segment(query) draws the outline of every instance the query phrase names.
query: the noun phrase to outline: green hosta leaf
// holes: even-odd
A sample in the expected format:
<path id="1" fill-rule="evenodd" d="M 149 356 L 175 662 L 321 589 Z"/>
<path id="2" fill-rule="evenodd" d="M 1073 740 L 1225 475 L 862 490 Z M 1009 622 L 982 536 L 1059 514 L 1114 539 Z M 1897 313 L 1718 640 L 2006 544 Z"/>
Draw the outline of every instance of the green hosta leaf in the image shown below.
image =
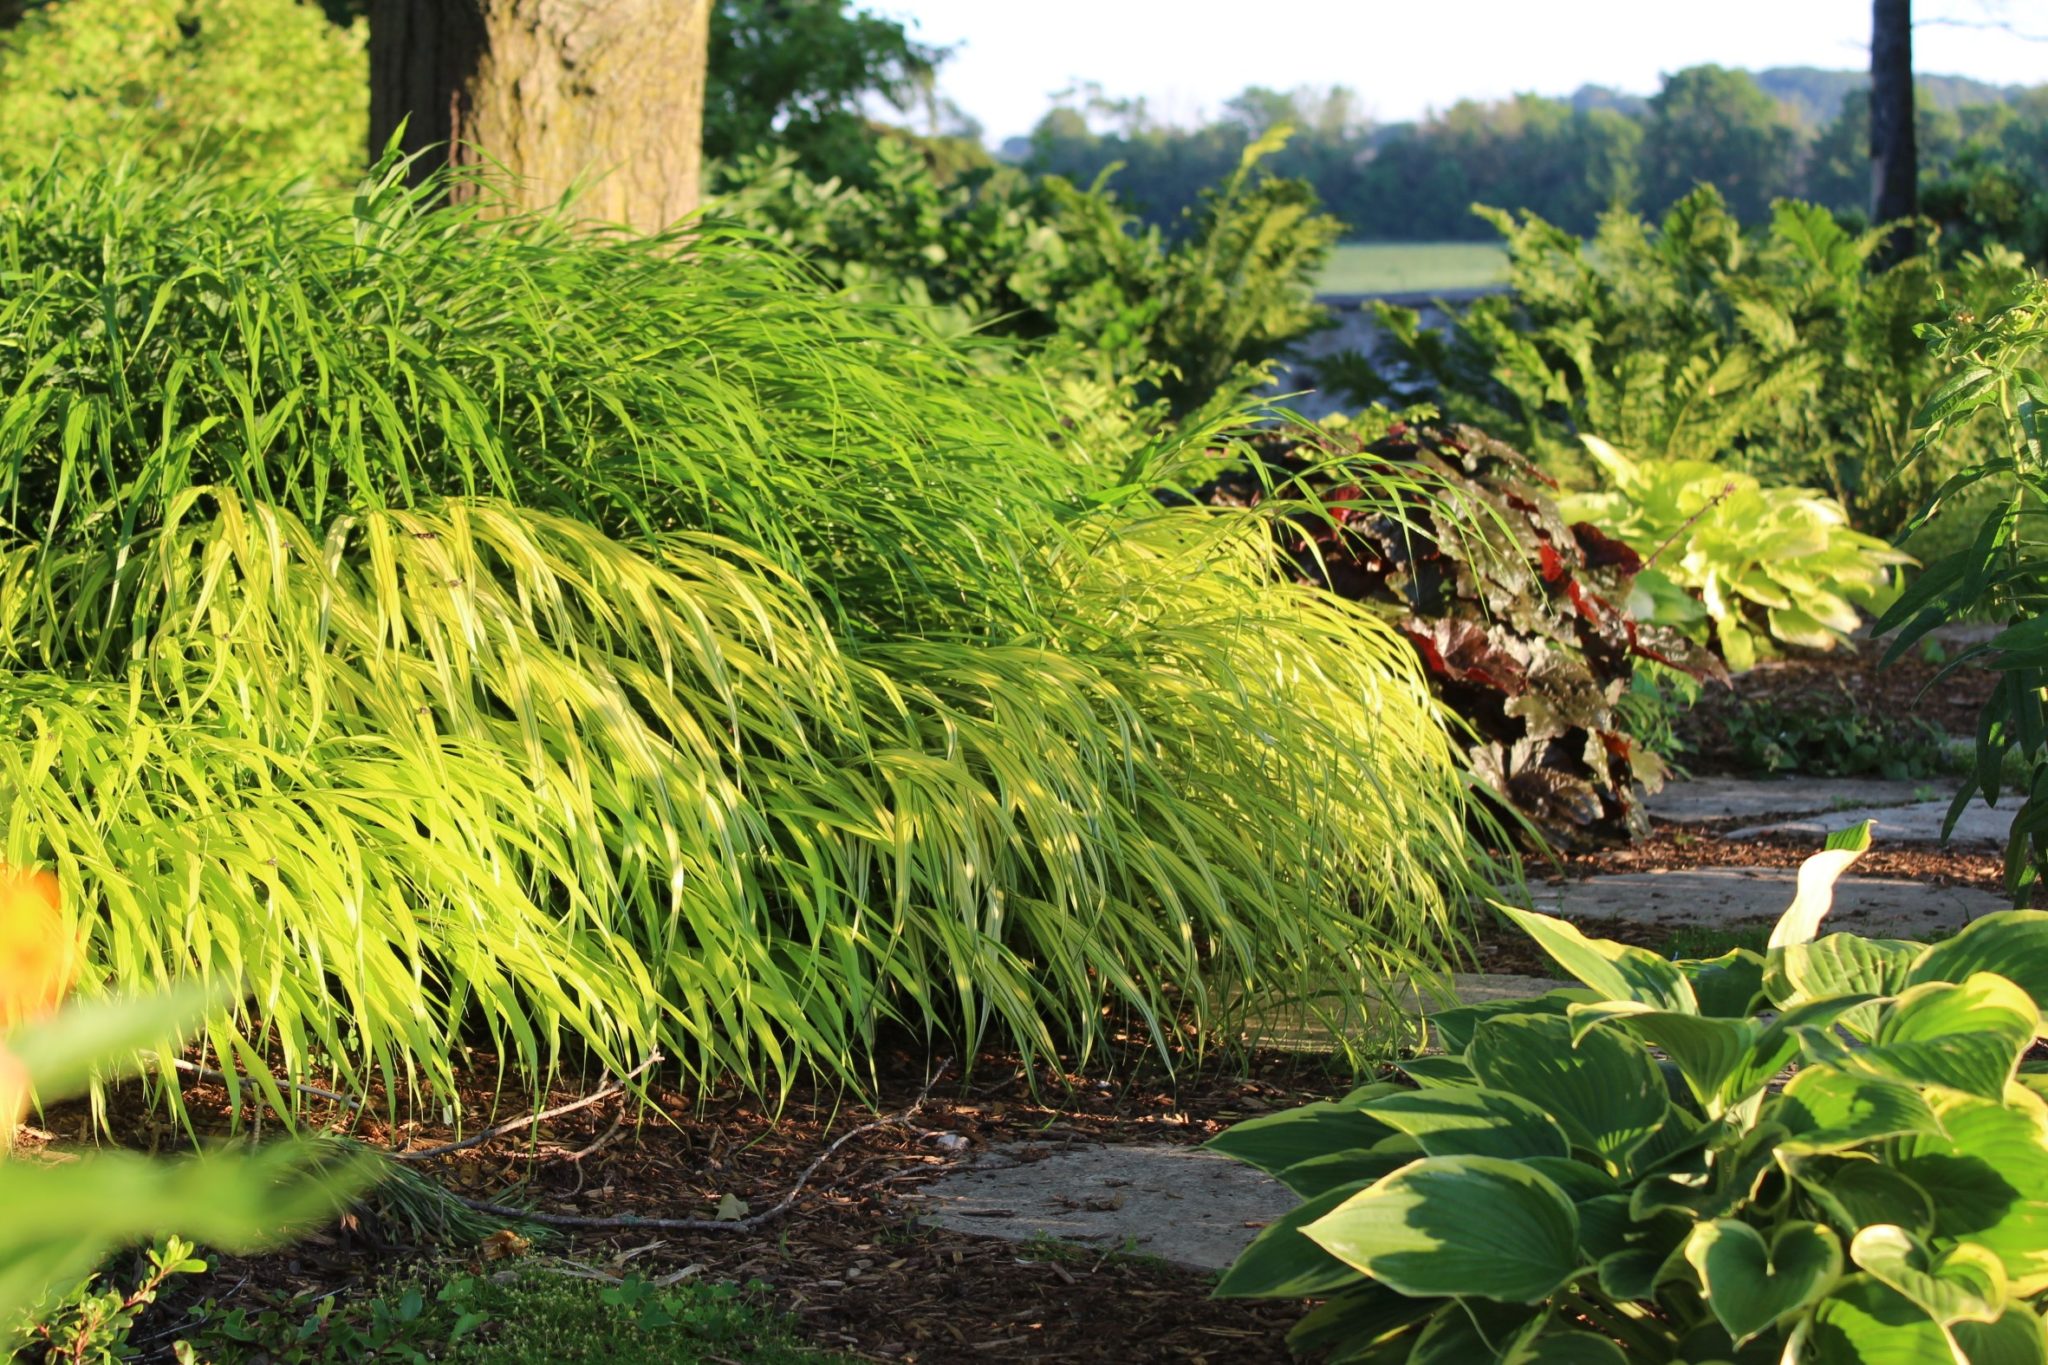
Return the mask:
<path id="1" fill-rule="evenodd" d="M 1605 1029 L 1588 1035 L 1574 1048 L 1568 1020 L 1548 1017 L 1514 1017 L 1489 1020 L 1477 1029 L 1467 1059 L 1475 1073 L 1488 1088 L 1508 1091 L 1541 1107 L 1555 1119 L 1573 1143 L 1618 1166 L 1661 1124 L 1670 1108 L 1663 1077 L 1650 1053 L 1634 1040 Z"/>
<path id="2" fill-rule="evenodd" d="M 1769 954 L 1764 976 L 1765 990 L 1775 1005 L 1783 1006 L 1853 994 L 1889 997 L 1905 987 L 1910 969 L 1923 950 L 1921 945 L 1900 941 L 1868 939 L 1849 933 L 1835 933 L 1808 942 L 1788 945 Z"/>
<path id="3" fill-rule="evenodd" d="M 1577 1217 L 1572 1205 L 1553 1182 L 1515 1162 L 1480 1155 L 1424 1159 L 1386 1177 L 1303 1230 L 1334 1256 L 1407 1295 L 1471 1295 L 1504 1302 L 1536 1303 L 1557 1290 L 1582 1266 L 1577 1251 Z"/>
<path id="4" fill-rule="evenodd" d="M 1242 1121 L 1208 1141 L 1207 1147 L 1273 1175 L 1307 1160 L 1345 1150 L 1368 1148 L 1395 1132 L 1360 1109 L 1324 1101 Z"/>
<path id="5" fill-rule="evenodd" d="M 1936 1365 L 1957 1360 L 1949 1333 L 1917 1305 L 1884 1284 L 1868 1276 L 1852 1276 L 1817 1306 L 1801 1352 L 1795 1356 L 1788 1348 L 1787 1358 L 1819 1365 Z"/>
<path id="6" fill-rule="evenodd" d="M 1406 1365 L 1463 1365 L 1476 1360 L 1508 1361 L 1522 1359 L 1524 1350 L 1548 1322 L 1548 1312 L 1533 1312 L 1527 1307 L 1468 1298 L 1456 1300 L 1430 1322 L 1417 1339 Z"/>
<path id="7" fill-rule="evenodd" d="M 1446 1009 L 1428 1016 L 1426 1022 L 1439 1036 L 1445 1049 L 1452 1053 L 1462 1053 L 1469 1045 L 1472 1031 L 1486 1019 L 1513 1014 L 1564 1014 L 1571 1000 L 1556 991 L 1532 999 L 1477 1004 Z"/>
<path id="8" fill-rule="evenodd" d="M 1517 1095 L 1495 1090 L 1446 1088 L 1410 1092 L 1376 1101 L 1367 1110 L 1372 1116 L 1416 1140 L 1427 1156 L 1482 1155 L 1506 1158 L 1567 1157 L 1570 1149 L 1565 1133 L 1541 1108 Z"/>
<path id="9" fill-rule="evenodd" d="M 1307 1160 L 1271 1174 L 1300 1198 L 1308 1199 L 1339 1185 L 1369 1182 L 1387 1174 L 1424 1154 L 1420 1146 L 1408 1137 L 1398 1134 L 1361 1149 L 1347 1149 Z"/>
<path id="10" fill-rule="evenodd" d="M 1652 1298 L 1658 1286 L 1673 1277 L 1686 1275 L 1681 1238 L 1676 1246 L 1666 1247 L 1651 1245 L 1635 1246 L 1602 1258 L 1597 1265 L 1597 1278 L 1602 1294 L 1617 1301 L 1645 1301 Z"/>
<path id="11" fill-rule="evenodd" d="M 1464 1056 L 1425 1056 L 1394 1062 L 1398 1068 L 1421 1088 L 1466 1087 L 1477 1085 L 1478 1080 Z"/>
<path id="12" fill-rule="evenodd" d="M 1686 1243 L 1684 1256 L 1700 1278 L 1708 1305 L 1739 1347 L 1824 1296 L 1842 1270 L 1842 1249 L 1833 1231 L 1817 1223 L 1794 1221 L 1779 1225 L 1768 1244 L 1756 1229 L 1730 1218 L 1700 1224 Z"/>
<path id="13" fill-rule="evenodd" d="M 1718 1018 L 1747 1018 L 1762 991 L 1765 966 L 1765 958 L 1749 949 L 1737 948 L 1717 958 L 1675 963 L 1689 980 L 1701 1015 Z"/>
<path id="14" fill-rule="evenodd" d="M 1850 1244 L 1850 1256 L 1856 1265 L 1922 1308 L 1929 1316 L 1945 1326 L 1961 1321 L 1992 1322 L 2002 1314 L 2007 1295 L 2007 1278 L 2000 1258 L 1981 1247 L 1963 1241 L 1936 1256 L 1909 1231 L 1896 1225 L 1878 1224 L 1860 1230 Z"/>
<path id="15" fill-rule="evenodd" d="M 1697 1005 L 1689 984 L 1675 964 L 1642 948 L 1588 938 L 1568 922 L 1532 911 L 1502 905 L 1498 907 L 1526 931 L 1561 968 L 1605 999 L 1633 1001 L 1677 1013 L 1697 1013 Z"/>
<path id="16" fill-rule="evenodd" d="M 1309 1199 L 1263 1229 L 1224 1273 L 1213 1292 L 1218 1298 L 1297 1298 L 1326 1296 L 1362 1280 L 1361 1272 L 1334 1257 L 1301 1232 L 1303 1227 L 1329 1213 L 1371 1183 L 1361 1182 L 1332 1189 Z"/>
<path id="17" fill-rule="evenodd" d="M 1910 970 L 1908 980 L 1912 985 L 1932 981 L 1960 981 L 1977 972 L 1990 972 L 2011 980 L 2027 992 L 2044 1012 L 2048 1012 L 2048 911 L 2001 911 L 1973 922 L 1952 938 L 1927 948 Z"/>
<path id="18" fill-rule="evenodd" d="M 1627 1358 L 1618 1346 L 1608 1339 L 1583 1331 L 1567 1331 L 1556 1333 L 1546 1333 L 1502 1356 L 1503 1365 L 1627 1365 Z"/>
<path id="19" fill-rule="evenodd" d="M 1979 971 L 1960 984 L 1932 981 L 1909 987 L 1884 1014 L 1874 1047 L 1852 1052 L 1853 1063 L 1886 1073 L 1961 1090 L 1993 1100 L 2000 1099 L 2040 1026 L 2040 1014 L 2029 994 L 2002 976 Z"/>
<path id="20" fill-rule="evenodd" d="M 1804 1068 L 1787 1084 L 1774 1113 L 1793 1135 L 1785 1148 L 1794 1153 L 1828 1152 L 1857 1147 L 1885 1138 L 1939 1134 L 1942 1126 L 1928 1102 L 1916 1087 L 1887 1078 L 1846 1072 L 1822 1065 Z"/>
<path id="21" fill-rule="evenodd" d="M 1366 1359 L 1363 1353 L 1380 1344 L 1411 1334 L 1443 1306 L 1438 1300 L 1412 1298 L 1379 1283 L 1367 1281 L 1338 1291 L 1296 1323 L 1287 1335 L 1287 1344 L 1297 1355 L 1311 1355 L 1333 1350 L 1344 1351 L 1344 1359 Z"/>
<path id="22" fill-rule="evenodd" d="M 1760 1087 L 1778 1068 L 1774 1066 L 1751 1084 L 1744 1084 L 1751 1076 L 1756 1044 L 1764 1028 L 1752 1019 L 1716 1018 L 1655 1010 L 1628 1002 L 1608 1004 L 1574 1005 L 1568 1014 L 1577 1040 L 1601 1025 L 1612 1025 L 1663 1051 L 1679 1071 L 1691 1093 L 1710 1118 L 1717 1117 L 1748 1090 Z"/>
<path id="23" fill-rule="evenodd" d="M 1798 1156 L 1780 1151 L 1780 1162 L 1841 1232 L 1850 1236 L 1868 1225 L 1884 1223 L 1899 1225 L 1924 1238 L 1934 1227 L 1933 1203 L 1927 1193 L 1907 1177 L 1873 1159 L 1856 1156 Z"/>
<path id="24" fill-rule="evenodd" d="M 2027 1298 L 2048 1289 L 2048 1107 L 2031 1092 L 2015 1088 L 2002 1104 L 1955 1092 L 1935 1092 L 1928 1098 L 1939 1131 L 1899 1138 L 1890 1164 L 1929 1193 L 1935 1212 L 1934 1241 L 1968 1240 L 1999 1255 L 2016 1295 Z"/>
<path id="25" fill-rule="evenodd" d="M 1816 936 L 1820 922 L 1831 909 L 1834 883 L 1869 847 L 1871 822 L 1866 821 L 1830 835 L 1823 851 L 1804 860 L 1798 872 L 1795 898 L 1774 928 L 1768 946 L 1773 949 L 1810 941 Z"/>
<path id="26" fill-rule="evenodd" d="M 1524 1162 L 1529 1168 L 1547 1177 L 1576 1204 L 1614 1194 L 1621 1190 L 1614 1177 L 1598 1167 L 1571 1158 L 1533 1157 Z"/>
<path id="27" fill-rule="evenodd" d="M 1574 1201 L 1580 1220 L 1580 1245 L 1583 1256 L 1596 1261 L 1626 1249 L 1630 1234 L 1638 1225 L 1631 1208 L 1630 1196 L 1621 1192 Z"/>
<path id="28" fill-rule="evenodd" d="M 2009 1302 L 2000 1317 L 1992 1323 L 1957 1322 L 1950 1327 L 1951 1334 L 1968 1365 L 2048 1365 L 2048 1327 L 2037 1310 L 2025 1303 Z"/>

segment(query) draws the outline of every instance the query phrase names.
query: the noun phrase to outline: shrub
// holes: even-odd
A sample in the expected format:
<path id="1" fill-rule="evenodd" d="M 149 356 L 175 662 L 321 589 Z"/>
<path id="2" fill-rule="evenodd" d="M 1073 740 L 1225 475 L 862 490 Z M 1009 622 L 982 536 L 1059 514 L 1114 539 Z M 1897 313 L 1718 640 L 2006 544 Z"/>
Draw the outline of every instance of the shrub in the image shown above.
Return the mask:
<path id="1" fill-rule="evenodd" d="M 1800 891 L 1763 954 L 1740 948 L 1708 961 L 1671 962 L 1532 912 L 1508 911 L 1583 988 L 1436 1016 L 1446 1053 L 1404 1063 L 1410 1084 L 1374 1083 L 1336 1101 L 1240 1123 L 1210 1145 L 1278 1176 L 1306 1202 L 1260 1235 L 1218 1285 L 1220 1295 L 1325 1298 L 1293 1331 L 1292 1344 L 1347 1360 L 1816 1361 L 2048 1361 L 2041 1306 L 2048 1275 L 2048 1074 L 2022 1060 L 2040 1032 L 2048 982 L 2048 913 L 1990 915 L 1936 946 L 1816 933 L 1837 875 L 1868 845 L 1867 825 L 1838 838 L 1800 871 Z"/>
<path id="2" fill-rule="evenodd" d="M 1843 505 L 1857 530 L 1888 537 L 1903 527 L 1948 472 L 1967 465 L 1982 445 L 1959 444 L 1940 461 L 1907 462 L 1914 412 L 1940 382 L 1940 369 L 1913 335 L 1913 326 L 1940 312 L 1943 290 L 1980 312 L 2025 274 L 2018 255 L 1998 247 L 1944 269 L 1929 255 L 1877 270 L 1870 263 L 1885 231 L 1852 235 L 1824 209 L 1787 200 L 1775 204 L 1769 229 L 1746 234 L 1710 187 L 1680 201 L 1657 226 L 1629 213 L 1610 213 L 1592 240 L 1582 240 L 1533 216 L 1486 211 L 1509 246 L 1511 292 L 1474 301 L 1443 334 L 1422 330 L 1412 313 L 1381 309 L 1389 340 L 1385 360 L 1371 365 L 1354 355 L 1325 377 L 1370 399 L 1427 400 L 1528 450 L 1548 467 L 1579 472 L 1578 434 L 1593 433 L 1651 463 L 1706 460 L 1773 484 L 1820 487 Z"/>
<path id="3" fill-rule="evenodd" d="M 1950 476 L 1920 514 L 1921 525 L 1940 515 L 1946 502 L 1993 494 L 1968 542 L 1931 563 L 1876 624 L 1876 634 L 1893 633 L 1884 661 L 1900 657 L 1943 621 L 1967 618 L 2010 623 L 1990 641 L 1959 651 L 1936 679 L 1966 667 L 1989 667 L 2001 675 L 1980 713 L 1975 759 L 1951 804 L 1944 835 L 1978 794 L 1995 805 L 2012 767 L 2021 770 L 2021 803 L 2011 826 L 2006 858 L 2007 884 L 2017 904 L 2048 865 L 2048 712 L 2044 712 L 2042 669 L 2048 666 L 2048 616 L 2041 611 L 2048 587 L 2048 559 L 2034 533 L 2048 487 L 2043 411 L 2048 399 L 2040 358 L 2048 342 L 2048 282 L 2036 277 L 1985 316 L 1962 305 L 1946 321 L 1920 329 L 1952 374 L 1919 412 L 1920 434 L 1912 453 L 1923 461 L 1949 457 L 1977 421 L 1997 427 L 2000 445 L 1992 454 Z"/>
<path id="4" fill-rule="evenodd" d="M 1103 378 L 1141 378 L 1179 413 L 1200 407 L 1222 388 L 1257 377 L 1256 368 L 1325 320 L 1312 295 L 1313 282 L 1340 230 L 1304 182 L 1263 175 L 1260 165 L 1288 136 L 1283 127 L 1247 146 L 1235 170 L 1183 216 L 1182 230 L 1170 244 L 1156 228 L 1142 230 L 1102 177 L 1084 190 L 1056 176 L 1033 178 L 1011 168 L 990 168 L 944 184 L 915 147 L 891 138 L 878 143 L 871 186 L 812 180 L 789 155 L 741 159 L 716 173 L 712 215 L 764 233 L 798 251 L 831 281 L 860 298 L 943 308 L 952 329 L 978 328 L 1055 348 L 1064 360 Z"/>
<path id="5" fill-rule="evenodd" d="M 292 0 L 65 0 L 30 8 L 18 27 L 0 37 L 0 173 L 41 170 L 59 144 L 77 139 L 105 158 L 134 160 L 148 174 L 200 161 L 224 173 L 259 171 L 272 175 L 285 166 L 330 186 L 352 183 L 363 164 L 368 133 L 368 69 L 364 27 L 340 28 L 328 22 L 319 6 Z"/>
<path id="6" fill-rule="evenodd" d="M 1586 521 L 1570 523 L 1553 500 L 1555 485 L 1516 451 L 1472 428 L 1412 426 L 1381 412 L 1350 422 L 1257 435 L 1241 448 L 1251 457 L 1193 491 L 1198 499 L 1215 505 L 1256 506 L 1274 497 L 1310 499 L 1315 507 L 1276 524 L 1294 576 L 1386 615 L 1414 645 L 1438 693 L 1469 730 L 1468 761 L 1490 791 L 1553 840 L 1570 845 L 1630 840 L 1648 831 L 1636 783 L 1660 784 L 1662 761 L 1631 734 L 1621 714 L 1639 660 L 1697 678 L 1726 677 L 1712 655 L 1626 609 L 1641 562 L 1633 551 Z"/>
<path id="7" fill-rule="evenodd" d="M 1049 399 L 1049 385 L 1004 345 L 935 336 L 904 314 L 819 292 L 785 256 L 717 233 L 645 240 L 573 232 L 555 220 L 422 211 L 389 167 L 351 205 L 116 172 L 46 177 L 5 196 L 0 257 L 29 286 L 0 300 L 0 504 L 11 521 L 0 578 L 0 797 L 12 846 L 38 852 L 81 896 L 85 869 L 110 869 L 85 901 L 94 957 L 122 985 L 189 976 L 252 982 L 247 1013 L 211 1022 L 210 1043 L 228 1057 L 274 1041 L 291 1070 L 331 1065 L 349 1085 L 449 1091 L 459 1049 L 485 1041 L 537 1077 L 575 1046 L 625 1067 L 658 1045 L 697 1078 L 731 1070 L 772 1087 L 809 1063 L 849 1076 L 883 1030 L 1083 1051 L 1128 1020 L 1162 1042 L 1293 988 L 1307 965 L 1347 964 L 1335 1014 L 1366 1020 L 1373 981 L 1438 965 L 1479 878 L 1454 751 L 1405 642 L 1363 612 L 1272 576 L 1270 536 L 1253 516 L 1159 508 L 1147 490 L 1180 479 L 1209 434 L 1140 435 Z"/>
<path id="8" fill-rule="evenodd" d="M 1860 610 L 1881 610 L 1897 596 L 1894 567 L 1914 561 L 1879 539 L 1851 530 L 1840 504 L 1812 489 L 1764 486 L 1757 478 L 1704 461 L 1667 459 L 1633 461 L 1597 437 L 1583 437 L 1609 490 L 1560 498 L 1564 516 L 1596 522 L 1647 558 L 1629 606 L 1641 618 L 1679 627 L 1705 625 L 1730 666 L 1743 670 L 1774 645 L 1831 650 L 1861 624 Z"/>

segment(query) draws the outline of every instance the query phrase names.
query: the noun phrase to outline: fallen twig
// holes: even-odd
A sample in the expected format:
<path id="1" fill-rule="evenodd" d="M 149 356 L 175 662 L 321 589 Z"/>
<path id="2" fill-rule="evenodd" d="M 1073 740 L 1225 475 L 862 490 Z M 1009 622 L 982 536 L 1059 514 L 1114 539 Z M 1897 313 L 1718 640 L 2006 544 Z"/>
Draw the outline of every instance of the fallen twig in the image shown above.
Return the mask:
<path id="1" fill-rule="evenodd" d="M 394 1150 L 385 1152 L 391 1159 L 410 1162 L 431 1159 L 469 1149 L 548 1120 L 587 1108 L 624 1091 L 626 1084 L 644 1074 L 664 1058 L 657 1052 L 619 1079 L 605 1081 L 597 1090 L 574 1101 L 497 1125 L 461 1140 L 417 1150 Z M 598 1146 L 593 1145 L 570 1159 L 577 1160 Z M 599 1142 L 610 1136 L 609 1130 Z"/>
<path id="2" fill-rule="evenodd" d="M 849 1141 L 868 1132 L 903 1124 L 918 1112 L 950 1066 L 950 1059 L 942 1060 L 916 1099 L 905 1110 L 849 1130 L 833 1141 L 806 1166 L 782 1200 L 766 1210 L 735 1219 L 672 1218 L 631 1215 L 606 1216 L 551 1214 L 459 1196 L 453 1196 L 471 1209 L 499 1217 L 556 1227 L 637 1229 L 695 1232 L 746 1232 L 760 1227 L 788 1212 L 818 1169 Z"/>
<path id="3" fill-rule="evenodd" d="M 360 1100 L 314 1085 L 271 1076 L 266 1078 L 279 1086 L 356 1109 L 363 1107 Z M 253 1084 L 252 1078 L 236 1076 L 180 1058 L 174 1060 L 174 1067 L 199 1079 L 227 1085 L 244 1085 Z"/>

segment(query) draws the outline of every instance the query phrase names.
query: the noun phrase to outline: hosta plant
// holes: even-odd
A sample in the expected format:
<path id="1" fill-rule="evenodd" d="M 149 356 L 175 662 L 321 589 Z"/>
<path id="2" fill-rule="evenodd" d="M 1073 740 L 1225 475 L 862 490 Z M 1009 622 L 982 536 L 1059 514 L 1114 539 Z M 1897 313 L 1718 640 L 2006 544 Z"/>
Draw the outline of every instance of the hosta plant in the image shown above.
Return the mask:
<path id="1" fill-rule="evenodd" d="M 1894 569 L 1913 560 L 1880 539 L 1852 530 L 1840 502 L 1813 489 L 1767 485 L 1754 476 L 1708 461 L 1664 458 L 1635 461 L 1595 436 L 1582 439 L 1604 477 L 1605 491 L 1561 497 L 1565 515 L 1598 522 L 1647 558 L 1630 603 L 1631 610 L 1659 623 L 1710 632 L 1730 666 L 1741 670 L 1778 646 L 1831 650 L 1861 623 L 1861 610 L 1880 611 L 1897 597 Z"/>
<path id="2" fill-rule="evenodd" d="M 1865 825 L 1835 838 L 1800 870 L 1798 894 L 1762 954 L 1741 948 L 1707 961 L 1668 961 L 1640 948 L 1586 938 L 1562 920 L 1508 911 L 1579 985 L 1529 1000 L 1455 1008 L 1434 1021 L 1445 1051 L 1403 1063 L 1405 1078 L 1234 1126 L 1211 1144 L 1282 1179 L 1305 1202 L 1262 1233 L 1220 1282 L 1222 1296 L 1321 1298 L 1290 1338 L 1296 1348 L 1340 1361 L 1705 1362 L 2048 1362 L 2041 1309 L 2048 1276 L 2048 1079 L 2028 1061 L 2048 994 L 2048 913 L 1990 915 L 1938 945 L 1816 934 L 1837 877 L 1869 843 Z"/>
<path id="3" fill-rule="evenodd" d="M 1196 497 L 1217 505 L 1250 505 L 1278 496 L 1299 500 L 1304 510 L 1276 523 L 1296 575 L 1390 618 L 1414 647 L 1438 695 L 1465 724 L 1468 762 L 1493 793 L 1558 844 L 1579 845 L 1626 841 L 1646 831 L 1637 784 L 1658 785 L 1662 760 L 1630 733 L 1620 705 L 1638 665 L 1647 661 L 1702 679 L 1723 676 L 1719 661 L 1679 633 L 1630 612 L 1641 559 L 1632 549 L 1588 521 L 1568 518 L 1555 500 L 1557 486 L 1516 451 L 1475 428 L 1411 425 L 1376 410 L 1320 428 L 1262 432 L 1235 449 L 1246 458 L 1195 490 Z"/>

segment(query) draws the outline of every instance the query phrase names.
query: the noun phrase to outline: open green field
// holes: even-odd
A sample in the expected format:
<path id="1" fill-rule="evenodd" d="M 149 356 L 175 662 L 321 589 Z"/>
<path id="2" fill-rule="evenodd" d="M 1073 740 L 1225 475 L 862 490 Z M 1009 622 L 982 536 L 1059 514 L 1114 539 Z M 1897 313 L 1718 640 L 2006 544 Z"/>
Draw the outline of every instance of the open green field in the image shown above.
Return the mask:
<path id="1" fill-rule="evenodd" d="M 1419 243 L 1344 243 L 1337 246 L 1316 286 L 1318 294 L 1375 294 L 1467 290 L 1504 283 L 1508 266 L 1504 250 L 1498 244 L 1478 242 L 1423 242 Z"/>

